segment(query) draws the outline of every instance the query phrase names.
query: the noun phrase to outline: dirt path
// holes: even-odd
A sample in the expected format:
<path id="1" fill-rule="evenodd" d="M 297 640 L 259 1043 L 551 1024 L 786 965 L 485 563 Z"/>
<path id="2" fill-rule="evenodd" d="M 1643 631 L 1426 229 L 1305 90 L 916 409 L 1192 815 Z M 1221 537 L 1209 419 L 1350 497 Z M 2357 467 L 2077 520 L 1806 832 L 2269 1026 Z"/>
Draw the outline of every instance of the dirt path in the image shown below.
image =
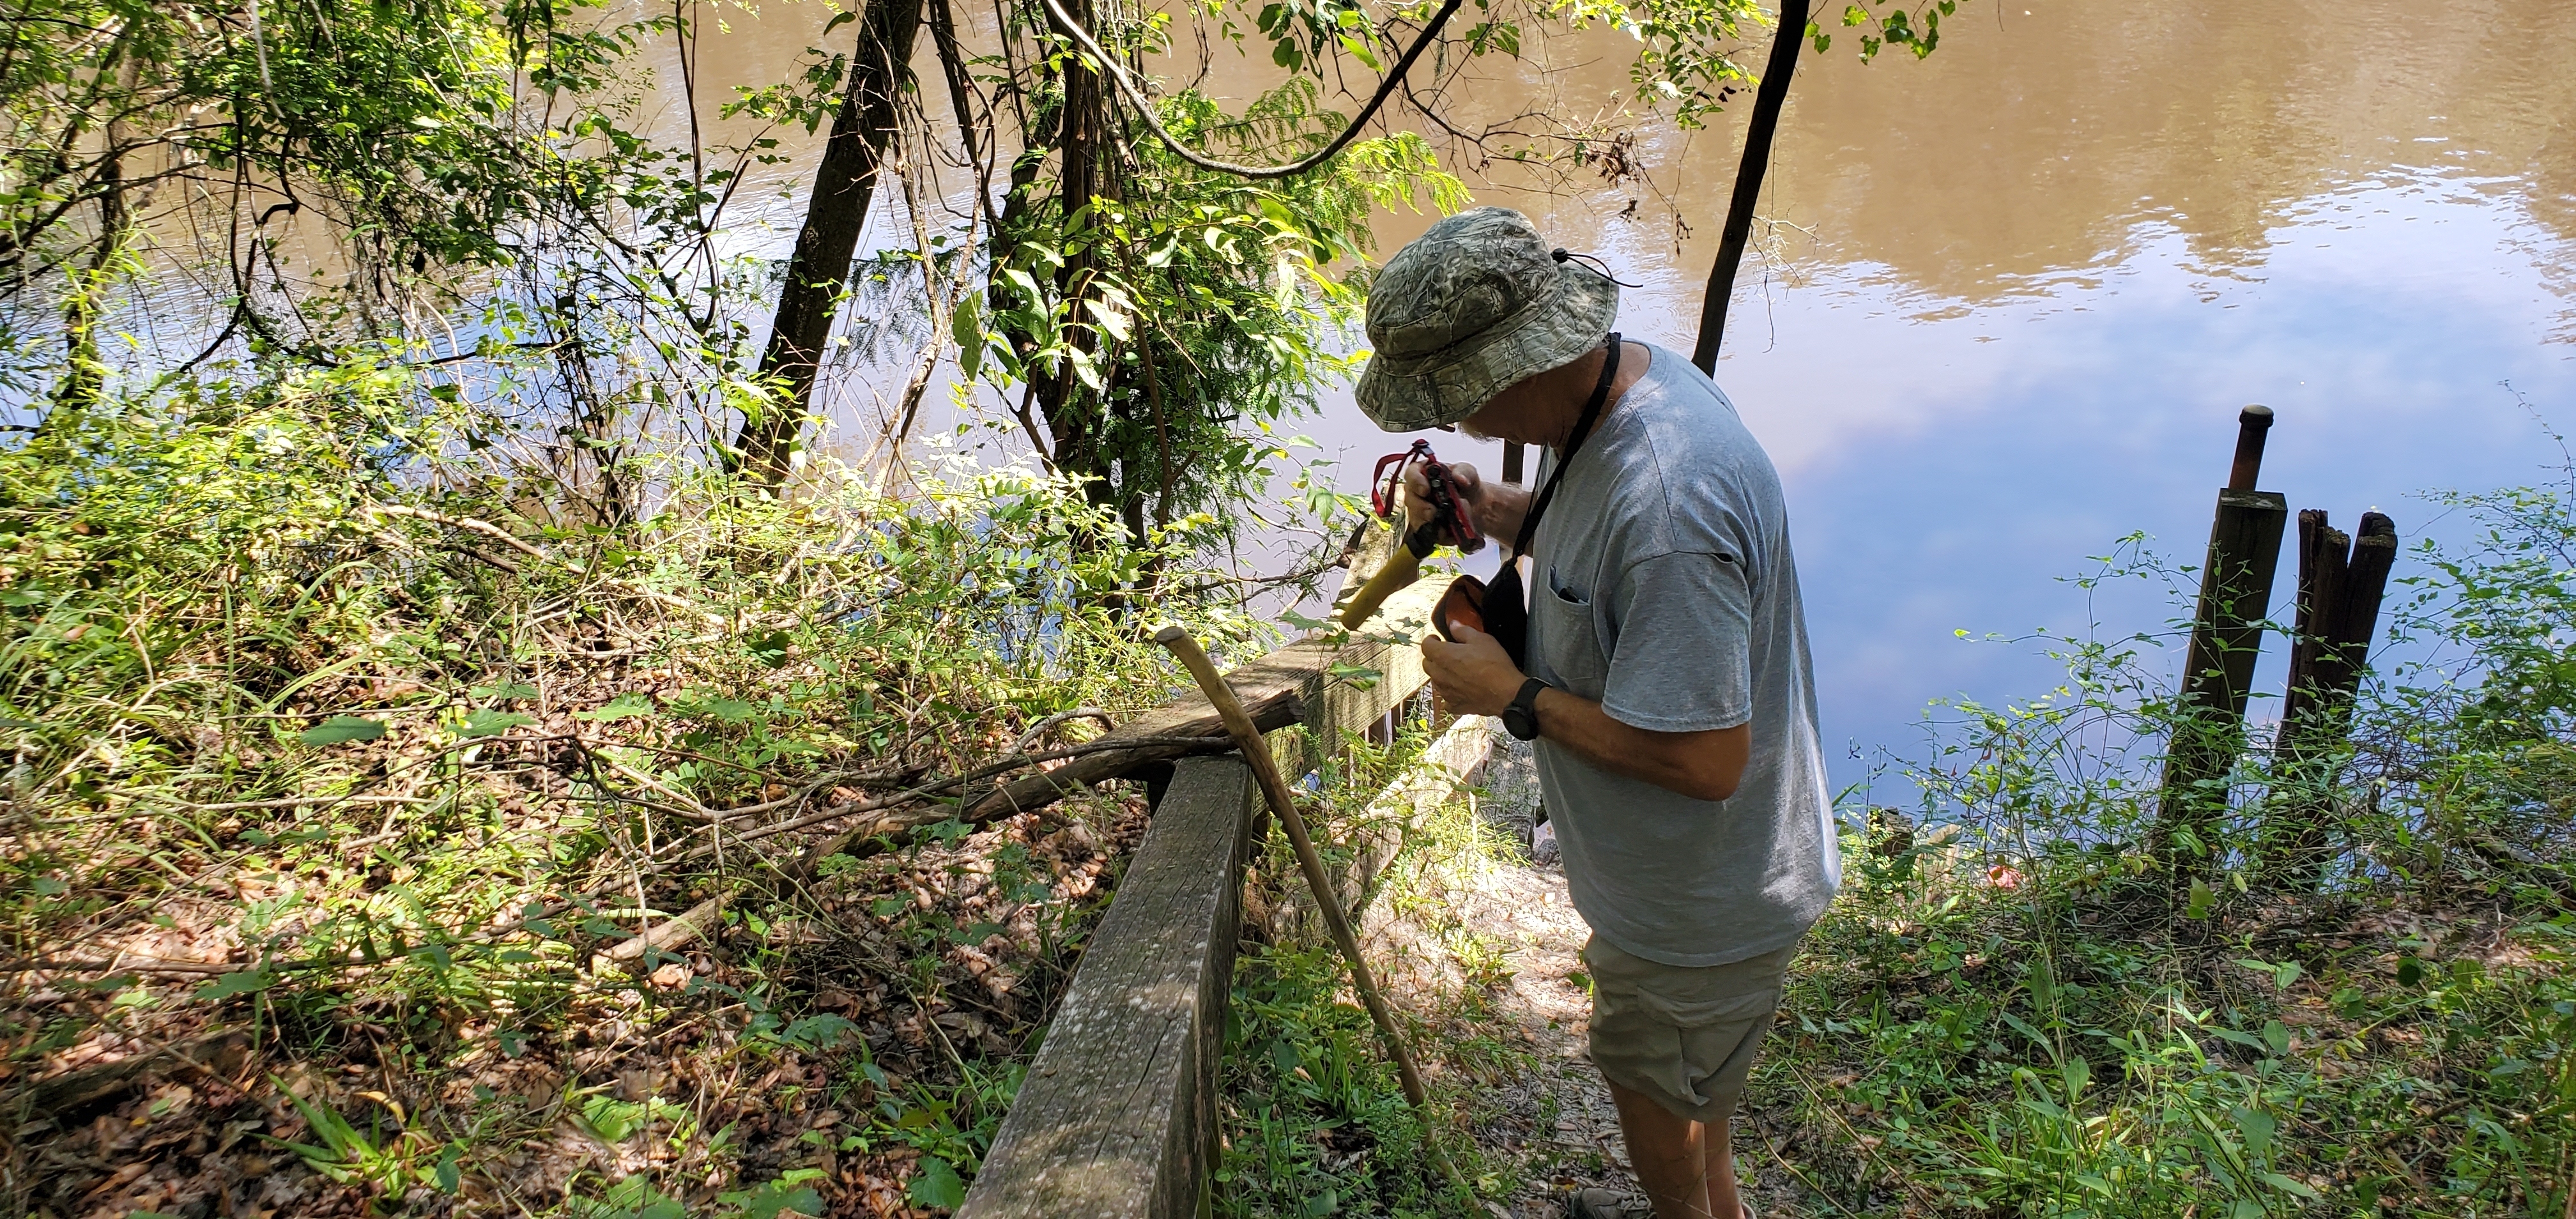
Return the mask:
<path id="1" fill-rule="evenodd" d="M 1491 1158 L 1520 1162 L 1527 1183 L 1503 1208 L 1514 1219 L 1555 1219 L 1571 1190 L 1597 1186 L 1625 1193 L 1641 1214 L 1646 1201 L 1630 1170 L 1609 1093 L 1585 1053 L 1590 1003 L 1579 954 L 1589 932 L 1570 901 L 1562 868 L 1552 859 L 1534 862 L 1525 849 L 1539 793 L 1529 746 L 1507 740 L 1487 768 L 1476 811 L 1503 839 L 1502 848 L 1466 865 L 1443 869 L 1436 883 L 1437 920 L 1467 933 L 1486 952 L 1498 951 L 1508 977 L 1483 991 L 1488 1018 L 1509 1023 L 1503 1034 L 1526 1050 L 1532 1069 L 1495 1083 L 1486 1093 L 1497 1111 L 1477 1126 L 1476 1139 Z M 1768 1170 L 1751 1132 L 1739 1130 L 1737 1150 Z M 1760 1180 L 1747 1197 L 1765 1216 L 1792 1213 L 1765 1202 Z M 1378 934 L 1406 939 L 1406 927 L 1379 924 Z M 1395 980 L 1419 986 L 1426 980 L 1418 974 Z M 1406 919 L 1420 935 L 1422 918 Z"/>

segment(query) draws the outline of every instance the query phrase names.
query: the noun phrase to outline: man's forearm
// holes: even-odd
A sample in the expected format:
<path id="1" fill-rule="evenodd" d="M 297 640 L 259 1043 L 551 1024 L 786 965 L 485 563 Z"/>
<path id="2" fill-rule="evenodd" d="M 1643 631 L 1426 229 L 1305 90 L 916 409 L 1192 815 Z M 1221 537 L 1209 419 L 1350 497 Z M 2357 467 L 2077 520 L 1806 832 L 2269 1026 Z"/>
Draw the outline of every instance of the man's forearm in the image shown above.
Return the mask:
<path id="1" fill-rule="evenodd" d="M 1551 686 L 1541 692 L 1535 703 L 1541 737 L 1569 749 L 1596 767 L 1700 800 L 1723 800 L 1732 796 L 1749 757 L 1750 725 L 1696 732 L 1662 732 L 1635 727 L 1610 717 L 1599 703 Z"/>
<path id="2" fill-rule="evenodd" d="M 1517 537 L 1531 499 L 1531 491 L 1506 484 L 1490 483 L 1484 486 L 1484 493 L 1475 507 L 1475 522 L 1481 533 L 1508 548 Z"/>

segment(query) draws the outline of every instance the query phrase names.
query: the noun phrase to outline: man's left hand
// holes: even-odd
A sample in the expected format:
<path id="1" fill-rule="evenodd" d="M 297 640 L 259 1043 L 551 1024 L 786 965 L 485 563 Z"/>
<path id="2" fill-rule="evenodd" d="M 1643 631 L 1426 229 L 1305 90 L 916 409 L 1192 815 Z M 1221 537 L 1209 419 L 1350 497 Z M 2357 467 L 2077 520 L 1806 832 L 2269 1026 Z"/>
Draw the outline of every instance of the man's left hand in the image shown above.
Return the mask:
<path id="1" fill-rule="evenodd" d="M 1425 637 L 1421 645 L 1429 678 L 1449 710 L 1459 714 L 1496 716 L 1508 707 L 1527 679 L 1493 637 L 1459 623 L 1455 628 L 1460 640 L 1454 644 L 1436 636 Z"/>

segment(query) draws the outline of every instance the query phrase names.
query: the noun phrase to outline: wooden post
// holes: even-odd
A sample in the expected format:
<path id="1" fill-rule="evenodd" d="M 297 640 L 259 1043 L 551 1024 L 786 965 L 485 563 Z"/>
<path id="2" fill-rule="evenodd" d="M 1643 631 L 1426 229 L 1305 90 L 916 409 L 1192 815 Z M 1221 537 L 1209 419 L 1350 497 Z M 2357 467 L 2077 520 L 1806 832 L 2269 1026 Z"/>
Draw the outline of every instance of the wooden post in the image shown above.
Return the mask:
<path id="1" fill-rule="evenodd" d="M 2274 747 L 2279 771 L 2264 818 L 2261 855 L 2262 869 L 2285 886 L 2312 889 L 2322 882 L 2334 809 L 2335 761 L 2343 745 L 2398 542 L 2392 519 L 2375 511 L 2364 514 L 2356 539 L 2330 527 L 2326 511 L 2311 509 L 2299 513 L 2300 571 L 2297 629 L 2281 723 Z"/>
<path id="2" fill-rule="evenodd" d="M 2255 490 L 2271 410 L 2251 405 L 2240 414 L 2240 434 L 2228 486 L 2219 493 L 2183 678 L 2183 690 L 2169 742 L 2157 819 L 2151 835 L 2150 851 L 2175 860 L 2177 870 L 2202 871 L 2218 855 L 2215 831 L 2228 803 L 2224 783 L 2242 746 L 2242 724 L 2287 520 L 2286 501 L 2280 494 Z M 2199 861 L 2186 865 L 2179 856 L 2195 854 Z"/>
<path id="3" fill-rule="evenodd" d="M 1517 486 L 1524 482 L 1525 472 L 1525 446 L 1520 442 L 1505 442 L 1501 478 L 1504 483 Z"/>

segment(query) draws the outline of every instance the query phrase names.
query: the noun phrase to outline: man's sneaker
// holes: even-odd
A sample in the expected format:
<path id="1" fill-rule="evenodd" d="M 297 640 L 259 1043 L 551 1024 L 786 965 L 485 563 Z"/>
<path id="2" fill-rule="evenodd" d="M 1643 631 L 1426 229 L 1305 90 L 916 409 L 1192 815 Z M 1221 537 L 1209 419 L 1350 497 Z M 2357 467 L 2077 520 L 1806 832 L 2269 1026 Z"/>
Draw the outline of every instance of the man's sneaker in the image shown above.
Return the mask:
<path id="1" fill-rule="evenodd" d="M 1568 1219 L 1651 1219 L 1651 1208 L 1634 1208 L 1627 1205 L 1624 1196 L 1614 1191 L 1601 1188 L 1585 1188 L 1569 1197 Z M 1748 1202 L 1740 1202 L 1744 1219 L 1757 1219 L 1756 1213 Z"/>
<path id="2" fill-rule="evenodd" d="M 1651 1219 L 1651 1210 L 1646 1208 L 1632 1208 L 1627 1205 L 1624 1196 L 1612 1190 L 1601 1188 L 1585 1188 L 1568 1196 L 1567 1219 Z"/>

